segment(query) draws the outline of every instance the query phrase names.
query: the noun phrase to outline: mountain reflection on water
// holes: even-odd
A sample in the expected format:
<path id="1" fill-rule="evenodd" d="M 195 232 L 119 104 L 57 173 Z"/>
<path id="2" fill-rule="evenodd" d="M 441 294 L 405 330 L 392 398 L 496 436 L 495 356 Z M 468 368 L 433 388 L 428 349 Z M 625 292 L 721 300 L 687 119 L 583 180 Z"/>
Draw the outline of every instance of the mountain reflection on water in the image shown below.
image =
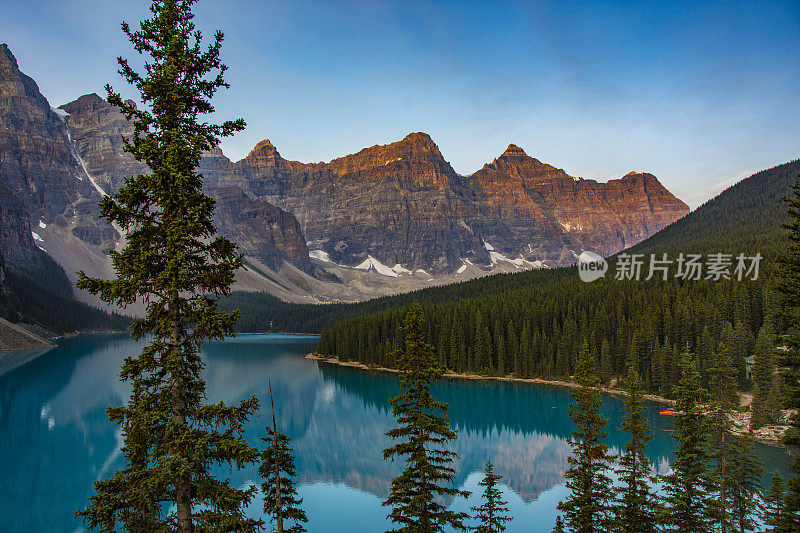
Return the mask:
<path id="1" fill-rule="evenodd" d="M 262 411 L 246 425 L 246 439 L 257 446 L 270 419 L 266 381 L 271 378 L 280 428 L 291 437 L 297 465 L 300 492 L 309 515 L 309 531 L 343 531 L 357 523 L 364 532 L 385 529 L 387 509 L 380 506 L 393 477 L 402 470 L 402 464 L 383 461 L 381 451 L 391 443 L 384 434 L 393 423 L 387 399 L 399 393 L 397 375 L 321 364 L 302 357 L 314 348 L 316 336 L 250 335 L 204 347 L 208 400 L 232 403 L 254 394 L 261 401 Z M 107 419 L 106 406 L 124 403 L 130 388 L 117 380 L 122 358 L 138 351 L 127 335 L 85 335 L 62 341 L 60 347 L 0 377 L 0 521 L 3 531 L 73 531 L 81 527 L 71 513 L 84 505 L 94 480 L 106 477 L 122 465 L 120 432 Z M 434 395 L 450 404 L 449 419 L 460 434 L 451 447 L 460 457 L 455 463 L 456 485 L 476 491 L 483 463 L 491 458 L 509 490 L 506 494 L 516 519 L 508 531 L 550 531 L 554 520 L 552 507 L 563 495 L 563 478 L 570 449 L 565 441 L 573 429 L 567 413 L 571 392 L 566 388 L 486 381 L 447 380 L 435 384 Z M 659 472 L 665 472 L 673 445 L 670 418 L 658 415 L 658 406 L 652 405 L 645 412 L 656 434 L 647 453 Z M 621 451 L 627 436 L 619 432 L 621 399 L 607 397 L 602 412 L 609 420 L 608 445 Z M 770 470 L 785 470 L 788 459 L 784 450 L 761 446 L 758 451 Z M 242 471 L 219 470 L 237 486 L 259 482 L 255 464 Z M 453 503 L 461 511 L 477 503 L 476 498 Z M 261 516 L 261 505 L 255 501 L 248 512 Z"/>

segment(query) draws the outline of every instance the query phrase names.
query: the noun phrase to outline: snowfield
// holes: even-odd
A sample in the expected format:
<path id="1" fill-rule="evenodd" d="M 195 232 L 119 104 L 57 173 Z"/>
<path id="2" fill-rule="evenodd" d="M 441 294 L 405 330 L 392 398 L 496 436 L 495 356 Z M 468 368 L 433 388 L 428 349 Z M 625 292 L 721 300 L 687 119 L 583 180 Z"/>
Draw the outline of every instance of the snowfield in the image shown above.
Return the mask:
<path id="1" fill-rule="evenodd" d="M 369 256 L 366 260 L 353 268 L 367 271 L 372 269 L 373 270 L 380 274 L 391 277 L 399 277 L 398 273 L 397 273 L 391 268 L 383 264 L 379 261 L 371 256 Z"/>

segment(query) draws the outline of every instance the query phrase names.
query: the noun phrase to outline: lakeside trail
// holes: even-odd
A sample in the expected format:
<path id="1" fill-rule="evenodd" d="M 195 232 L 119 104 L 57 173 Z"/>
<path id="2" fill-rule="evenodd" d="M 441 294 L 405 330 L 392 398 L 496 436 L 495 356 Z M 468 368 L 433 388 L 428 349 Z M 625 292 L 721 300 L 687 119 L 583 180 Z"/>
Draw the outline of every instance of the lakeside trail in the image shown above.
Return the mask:
<path id="1" fill-rule="evenodd" d="M 753 440 L 768 445 L 776 447 L 785 447 L 781 442 L 784 435 L 789 426 L 778 425 L 766 426 L 754 431 L 749 431 L 750 419 L 750 412 L 745 413 L 736 413 L 730 416 L 733 423 L 733 435 L 742 436 L 749 433 Z M 508 376 L 489 376 L 476 374 L 449 372 L 445 372 L 443 378 L 479 381 L 486 380 L 544 385 L 575 388 L 579 385 L 573 382 L 558 380 L 548 380 L 537 378 L 519 378 Z M 354 361 L 341 361 L 337 358 L 324 356 L 315 352 L 307 354 L 305 358 L 324 363 L 363 370 L 396 373 L 401 373 L 397 369 L 375 366 L 370 366 Z M 650 402 L 673 406 L 676 405 L 676 401 L 657 395 L 647 394 L 643 397 Z M 599 387 L 603 393 L 619 396 L 625 396 L 625 390 L 608 387 Z M 746 402 L 748 395 L 743 395 Z"/>

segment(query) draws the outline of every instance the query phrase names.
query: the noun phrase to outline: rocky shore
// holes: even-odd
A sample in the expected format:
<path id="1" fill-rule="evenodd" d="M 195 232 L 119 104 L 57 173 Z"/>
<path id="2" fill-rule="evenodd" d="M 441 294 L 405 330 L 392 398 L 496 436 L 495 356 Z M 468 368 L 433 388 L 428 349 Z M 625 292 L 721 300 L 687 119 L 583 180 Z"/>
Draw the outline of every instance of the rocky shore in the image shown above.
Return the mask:
<path id="1" fill-rule="evenodd" d="M 0 318 L 0 352 L 6 351 L 25 350 L 42 349 L 55 347 L 55 344 L 44 338 L 15 324 L 9 322 L 4 319 Z"/>

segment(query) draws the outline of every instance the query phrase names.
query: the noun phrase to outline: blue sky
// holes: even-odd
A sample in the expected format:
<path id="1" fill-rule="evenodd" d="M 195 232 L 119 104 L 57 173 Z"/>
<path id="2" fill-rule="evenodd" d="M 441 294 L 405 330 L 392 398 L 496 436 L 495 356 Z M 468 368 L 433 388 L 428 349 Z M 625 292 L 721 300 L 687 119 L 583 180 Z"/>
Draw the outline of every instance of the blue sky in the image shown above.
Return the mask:
<path id="1" fill-rule="evenodd" d="M 565 169 L 570 174 L 602 180 L 619 177 L 632 170 L 653 172 L 674 193 L 694 207 L 726 186 L 761 169 L 800 157 L 800 2 L 604 2 L 286 2 L 201 0 L 196 9 L 198 25 L 210 36 L 212 29 L 221 28 L 227 36 L 222 50 L 232 88 L 215 99 L 219 118 L 245 117 L 249 128 L 223 143 L 223 151 L 234 160 L 242 158 L 260 139 L 269 138 L 285 158 L 321 162 L 371 145 L 392 142 L 415 130 L 429 133 L 456 170 L 467 175 L 496 158 L 512 141 L 539 159 Z M 106 81 L 133 97 L 116 73 L 115 56 L 135 56 L 119 29 L 119 21 L 136 22 L 146 15 L 148 2 L 124 3 L 117 0 L 0 1 L 0 42 L 8 42 L 23 71 L 32 76 L 52 105 L 60 105 L 91 91 L 101 93 Z"/>

